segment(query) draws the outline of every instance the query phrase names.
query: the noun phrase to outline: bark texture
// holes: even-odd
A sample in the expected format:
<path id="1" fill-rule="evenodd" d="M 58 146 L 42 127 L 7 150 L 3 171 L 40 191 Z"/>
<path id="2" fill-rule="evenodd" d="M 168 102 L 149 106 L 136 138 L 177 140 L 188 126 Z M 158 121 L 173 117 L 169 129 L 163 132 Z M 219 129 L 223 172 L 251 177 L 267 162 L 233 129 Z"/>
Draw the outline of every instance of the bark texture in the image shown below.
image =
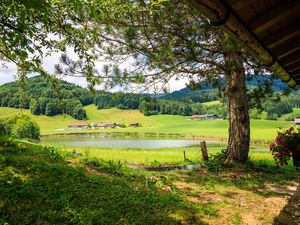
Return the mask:
<path id="1" fill-rule="evenodd" d="M 241 56 L 239 51 L 233 51 L 235 50 L 227 52 L 224 56 L 226 69 L 227 88 L 228 102 L 229 133 L 229 137 L 228 142 L 227 153 L 225 163 L 238 162 L 242 163 L 248 160 L 248 156 L 250 139 L 250 125 L 246 91 L 245 76 L 245 72 L 242 61 Z"/>

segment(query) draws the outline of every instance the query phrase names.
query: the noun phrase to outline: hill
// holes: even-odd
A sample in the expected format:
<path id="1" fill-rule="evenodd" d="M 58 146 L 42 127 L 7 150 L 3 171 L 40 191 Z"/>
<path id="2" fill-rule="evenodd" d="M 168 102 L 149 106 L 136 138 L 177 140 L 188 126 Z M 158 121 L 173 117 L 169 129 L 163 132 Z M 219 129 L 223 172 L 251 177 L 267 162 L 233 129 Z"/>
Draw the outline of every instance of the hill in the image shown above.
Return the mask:
<path id="1" fill-rule="evenodd" d="M 173 100 L 185 102 L 187 101 L 194 102 L 201 102 L 199 103 L 213 101 L 218 99 L 218 89 L 213 85 L 207 83 L 203 83 L 199 88 L 195 89 L 191 89 L 187 87 L 177 91 L 167 94 L 159 95 L 158 98 L 161 99 Z M 264 82 L 270 80 L 270 77 L 264 76 L 258 76 L 253 78 L 246 81 L 248 88 L 255 87 Z M 272 80 L 272 87 L 275 92 L 286 90 L 288 88 L 287 84 L 276 78 Z M 225 82 L 224 79 L 219 79 L 217 82 L 218 85 L 223 86 Z"/>
<path id="2" fill-rule="evenodd" d="M 46 80 L 41 76 L 35 76 L 27 80 L 25 87 L 17 81 L 2 85 L 0 88 L 0 105 L 3 107 L 9 107 L 29 109 L 34 115 L 41 115 L 54 116 L 63 113 L 67 114 L 77 119 L 85 119 L 86 115 L 83 106 L 93 103 L 93 96 L 91 92 L 77 85 L 69 83 L 65 81 L 56 79 L 52 82 Z"/>
<path id="3" fill-rule="evenodd" d="M 78 120 L 84 120 L 89 119 L 85 108 L 83 107 L 94 103 L 98 109 L 104 109 L 117 108 L 123 110 L 134 110 L 138 109 L 146 116 L 163 114 L 166 115 L 174 115 L 189 116 L 193 114 L 216 114 L 221 118 L 227 118 L 227 112 L 226 104 L 199 104 L 199 102 L 210 102 L 214 103 L 217 99 L 217 89 L 210 85 L 206 84 L 202 85 L 202 89 L 194 90 L 193 91 L 186 88 L 166 95 L 160 95 L 157 99 L 150 95 L 143 94 L 123 93 L 113 93 L 101 91 L 93 92 L 74 84 L 61 80 L 57 80 L 53 83 L 46 80 L 42 76 L 37 76 L 28 79 L 27 85 L 25 89 L 22 88 L 19 82 L 14 82 L 0 86 L 0 106 L 18 108 L 29 109 L 32 114 L 36 115 L 57 116 L 61 114 L 66 114 Z M 299 108 L 300 102 L 297 95 L 293 95 L 288 98 L 285 98 L 284 102 L 275 103 L 271 101 L 264 102 L 263 109 L 266 113 L 268 119 L 275 119 L 283 114 L 292 112 L 292 108 Z M 257 79 L 248 81 L 248 86 L 256 86 L 259 82 L 263 82 L 267 78 Z M 274 89 L 278 90 L 283 88 L 283 84 L 277 80 L 274 81 Z M 261 116 L 254 114 L 253 119 L 261 118 Z M 225 82 L 222 79 L 219 83 Z"/>
<path id="4" fill-rule="evenodd" d="M 228 133 L 228 120 L 205 120 L 199 121 L 189 120 L 187 116 L 171 115 L 161 115 L 145 116 L 137 110 L 122 110 L 114 108 L 98 110 L 95 105 L 84 106 L 88 117 L 87 122 L 110 122 L 123 123 L 127 125 L 134 122 L 138 122 L 142 124 L 142 127 L 136 128 L 130 128 L 97 130 L 66 130 L 70 122 L 77 121 L 70 116 L 59 115 L 51 117 L 43 115 L 32 115 L 29 110 L 22 110 L 24 114 L 31 115 L 41 128 L 41 134 L 48 134 L 88 132 L 97 132 L 101 131 L 108 132 L 131 132 L 142 133 L 165 134 L 177 134 L 202 136 L 211 137 L 227 137 Z M 281 120 L 274 121 L 272 120 L 251 120 L 251 139 L 270 140 L 274 138 L 279 127 L 285 128 L 294 124 L 292 122 Z M 8 108 L 0 107 L 0 118 L 4 118 L 21 112 L 21 109 Z"/>

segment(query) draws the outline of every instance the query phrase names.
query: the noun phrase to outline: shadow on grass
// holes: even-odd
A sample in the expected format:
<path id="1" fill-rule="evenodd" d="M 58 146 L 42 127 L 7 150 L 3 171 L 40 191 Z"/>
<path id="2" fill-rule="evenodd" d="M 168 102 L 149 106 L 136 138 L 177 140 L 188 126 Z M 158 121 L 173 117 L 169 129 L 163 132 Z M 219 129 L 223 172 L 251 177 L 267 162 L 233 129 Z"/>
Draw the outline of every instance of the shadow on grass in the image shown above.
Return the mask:
<path id="1" fill-rule="evenodd" d="M 285 167 L 279 167 L 273 164 L 272 160 L 253 160 L 244 165 L 236 165 L 232 167 L 226 168 L 222 168 L 221 171 L 211 172 L 202 172 L 204 171 L 196 172 L 189 176 L 184 176 L 181 178 L 183 182 L 194 183 L 197 185 L 203 185 L 209 189 L 213 189 L 220 186 L 227 187 L 236 187 L 240 189 L 254 192 L 260 195 L 266 196 L 275 195 L 291 195 L 295 192 L 289 188 L 291 184 L 295 186 L 296 181 L 300 176 L 300 171 L 290 165 Z"/>
<path id="2" fill-rule="evenodd" d="M 298 184 L 298 187 L 295 193 L 288 202 L 286 206 L 280 211 L 279 215 L 275 218 L 274 223 L 276 225 L 298 225 L 300 221 L 300 187 Z"/>
<path id="3" fill-rule="evenodd" d="M 185 203 L 177 194 L 171 191 L 165 193 L 154 187 L 146 187 L 143 182 L 143 178 L 139 177 L 120 175 L 116 175 L 102 176 L 90 174 L 82 167 L 72 166 L 65 160 L 54 152 L 37 146 L 32 146 L 18 151 L 13 147 L 0 149 L 0 224 L 8 223 L 9 224 L 180 224 L 184 222 L 186 224 L 207 224 L 200 218 L 196 216 L 198 209 L 189 204 Z"/>

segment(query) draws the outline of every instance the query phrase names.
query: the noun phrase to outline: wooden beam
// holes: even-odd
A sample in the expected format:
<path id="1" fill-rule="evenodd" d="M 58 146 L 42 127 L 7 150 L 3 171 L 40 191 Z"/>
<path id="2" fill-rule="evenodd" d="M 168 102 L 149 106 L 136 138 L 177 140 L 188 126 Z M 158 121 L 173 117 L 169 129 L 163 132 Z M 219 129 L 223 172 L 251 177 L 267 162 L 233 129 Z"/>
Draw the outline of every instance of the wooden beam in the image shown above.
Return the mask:
<path id="1" fill-rule="evenodd" d="M 286 42 L 292 38 L 293 38 L 300 35 L 300 20 L 298 20 L 283 28 L 281 27 L 275 32 L 271 34 L 268 35 L 268 37 L 263 39 L 263 41 L 268 48 L 274 48 L 283 43 L 284 42 Z"/>
<path id="2" fill-rule="evenodd" d="M 296 82 L 291 77 L 279 62 L 277 58 L 275 58 L 268 48 L 267 49 L 254 33 L 249 29 L 238 15 L 225 1 L 221 0 L 194 0 L 195 6 L 197 6 L 200 11 L 210 19 L 212 25 L 219 26 L 224 29 L 224 31 L 237 39 L 249 49 L 257 58 L 261 63 L 267 66 L 270 71 L 271 71 L 282 80 L 288 84 L 290 88 L 298 89 Z"/>
<path id="3" fill-rule="evenodd" d="M 298 85 L 300 84 L 300 72 L 299 75 L 295 77 L 295 80 Z"/>
<path id="4" fill-rule="evenodd" d="M 292 72 L 298 69 L 300 69 L 300 63 L 299 62 L 294 64 L 293 64 L 287 67 L 286 68 L 288 72 Z"/>
<path id="5" fill-rule="evenodd" d="M 300 59 L 300 50 L 298 50 L 292 54 L 288 56 L 286 56 L 280 59 L 280 63 L 281 62 L 284 67 L 285 65 L 285 67 L 290 65 L 294 63 L 299 61 Z"/>
<path id="6" fill-rule="evenodd" d="M 248 5 L 250 5 L 248 4 L 254 1 L 252 0 L 228 0 L 228 2 L 232 7 L 233 9 L 238 10 L 243 8 Z"/>
<path id="7" fill-rule="evenodd" d="M 299 75 L 300 73 L 300 69 L 299 69 L 297 70 L 296 70 L 292 72 L 291 73 L 291 74 L 293 77 Z"/>
<path id="8" fill-rule="evenodd" d="M 273 7 L 270 8 L 266 11 L 257 16 L 249 23 L 250 27 L 254 32 L 259 33 L 260 33 L 268 28 L 273 25 L 284 19 L 289 17 L 292 14 L 299 12 L 300 6 L 299 1 L 291 0 L 284 0 L 286 1 L 281 1 Z"/>
<path id="9" fill-rule="evenodd" d="M 278 48 L 271 49 L 274 54 L 280 59 L 295 52 L 300 49 L 300 39 L 298 39 L 294 38 L 288 42 L 284 43 L 284 44 L 277 47 Z"/>

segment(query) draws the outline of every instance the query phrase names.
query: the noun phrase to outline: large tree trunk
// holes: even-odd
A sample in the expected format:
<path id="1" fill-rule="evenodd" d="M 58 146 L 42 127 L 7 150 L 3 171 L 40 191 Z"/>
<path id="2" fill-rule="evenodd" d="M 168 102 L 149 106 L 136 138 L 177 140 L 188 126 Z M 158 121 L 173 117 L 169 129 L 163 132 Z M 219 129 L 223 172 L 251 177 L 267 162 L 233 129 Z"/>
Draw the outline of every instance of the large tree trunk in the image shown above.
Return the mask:
<path id="1" fill-rule="evenodd" d="M 248 160 L 248 156 L 250 139 L 250 125 L 248 108 L 247 101 L 245 78 L 245 72 L 242 61 L 240 52 L 234 50 L 224 54 L 226 70 L 228 105 L 229 131 L 229 137 L 228 142 L 227 153 L 225 163 L 238 162 L 244 162 Z"/>

